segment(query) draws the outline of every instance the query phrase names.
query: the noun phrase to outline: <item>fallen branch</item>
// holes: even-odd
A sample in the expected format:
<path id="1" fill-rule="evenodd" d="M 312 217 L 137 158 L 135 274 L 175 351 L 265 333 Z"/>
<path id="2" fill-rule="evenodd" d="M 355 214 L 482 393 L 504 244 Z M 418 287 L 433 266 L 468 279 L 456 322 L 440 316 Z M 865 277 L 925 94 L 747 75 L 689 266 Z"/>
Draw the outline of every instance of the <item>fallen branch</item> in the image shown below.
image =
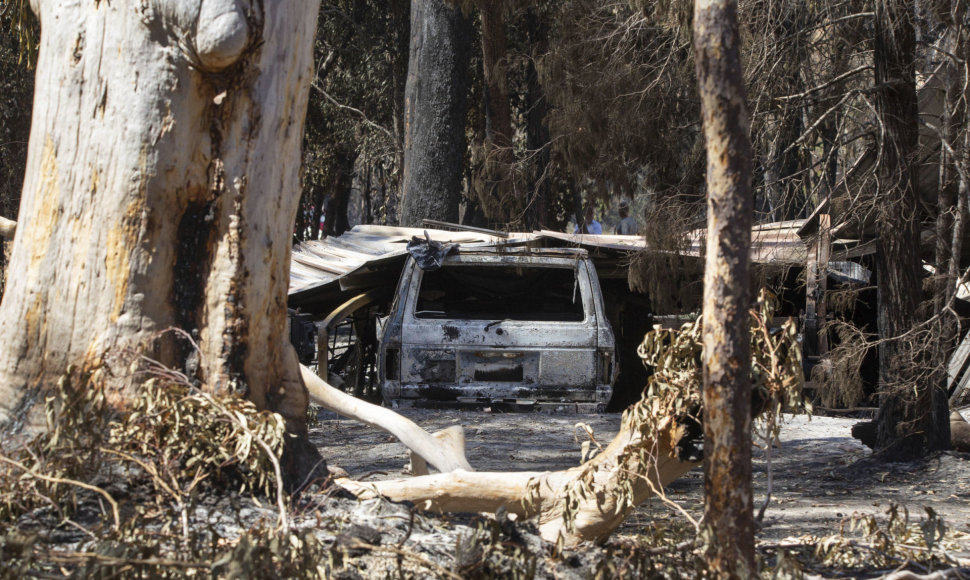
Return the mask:
<path id="1" fill-rule="evenodd" d="M 71 485 L 94 492 L 100 495 L 108 502 L 111 507 L 115 530 L 120 528 L 120 521 L 119 508 L 117 503 L 108 492 L 99 487 L 75 480 L 66 478 L 53 477 L 40 473 L 33 469 L 5 456 L 0 455 L 0 460 L 13 466 L 23 471 L 26 476 L 32 477 L 49 483 L 56 484 Z"/>
<path id="2" fill-rule="evenodd" d="M 409 449 L 442 472 L 448 472 L 458 470 L 473 471 L 465 456 L 463 435 L 458 437 L 453 428 L 448 438 L 451 443 L 443 444 L 441 439 L 430 434 L 413 422 L 389 409 L 378 406 L 356 398 L 341 391 L 330 385 L 305 366 L 301 365 L 301 375 L 313 402 L 325 408 L 341 415 L 389 432 L 395 436 Z"/>
<path id="3" fill-rule="evenodd" d="M 540 536 L 551 542 L 562 541 L 565 546 L 574 546 L 584 541 L 603 541 L 616 529 L 631 510 L 668 484 L 700 463 L 678 460 L 673 449 L 683 432 L 672 419 L 663 419 L 655 430 L 639 428 L 643 425 L 628 411 L 624 416 L 620 432 L 605 450 L 580 466 L 557 472 L 476 472 L 458 471 L 397 480 L 363 482 L 344 479 L 337 480 L 338 485 L 362 498 L 382 496 L 395 501 L 410 501 L 425 509 L 443 512 L 496 512 L 501 509 L 525 517 L 538 517 Z"/>

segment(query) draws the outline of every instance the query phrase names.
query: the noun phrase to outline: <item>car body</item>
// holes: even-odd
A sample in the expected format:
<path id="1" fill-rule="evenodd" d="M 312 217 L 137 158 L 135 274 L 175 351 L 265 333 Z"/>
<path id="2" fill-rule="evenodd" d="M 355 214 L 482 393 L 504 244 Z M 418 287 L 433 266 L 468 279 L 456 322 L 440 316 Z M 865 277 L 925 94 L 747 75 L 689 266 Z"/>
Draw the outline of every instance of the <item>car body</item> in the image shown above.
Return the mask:
<path id="1" fill-rule="evenodd" d="M 380 330 L 379 377 L 384 402 L 392 406 L 507 405 L 581 411 L 602 411 L 609 400 L 616 372 L 614 335 L 607 318 L 597 275 L 585 249 L 459 248 L 445 257 L 439 269 L 422 270 L 413 258 L 409 258 L 403 269 L 391 309 Z"/>

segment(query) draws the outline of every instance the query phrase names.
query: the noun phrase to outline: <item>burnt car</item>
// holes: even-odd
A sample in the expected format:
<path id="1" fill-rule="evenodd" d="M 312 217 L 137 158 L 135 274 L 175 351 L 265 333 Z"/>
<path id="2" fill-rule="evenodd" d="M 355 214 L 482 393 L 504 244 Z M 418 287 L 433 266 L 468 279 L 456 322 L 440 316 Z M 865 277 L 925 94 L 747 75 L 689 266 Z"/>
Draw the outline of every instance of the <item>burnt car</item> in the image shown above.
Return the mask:
<path id="1" fill-rule="evenodd" d="M 456 248 L 431 268 L 422 269 L 412 255 L 405 264 L 388 317 L 381 320 L 378 369 L 383 402 L 392 406 L 510 406 L 518 409 L 542 407 L 580 412 L 603 411 L 610 399 L 616 371 L 614 335 L 607 318 L 596 270 L 584 249 Z"/>

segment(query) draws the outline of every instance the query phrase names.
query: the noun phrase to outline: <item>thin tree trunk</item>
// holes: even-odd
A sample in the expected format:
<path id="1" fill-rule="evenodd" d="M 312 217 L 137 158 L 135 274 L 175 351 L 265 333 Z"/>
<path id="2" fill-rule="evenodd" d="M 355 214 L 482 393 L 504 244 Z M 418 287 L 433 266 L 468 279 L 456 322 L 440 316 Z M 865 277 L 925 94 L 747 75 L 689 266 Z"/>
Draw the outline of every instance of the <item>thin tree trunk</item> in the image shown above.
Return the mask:
<path id="1" fill-rule="evenodd" d="M 792 146 L 803 132 L 803 123 L 799 108 L 785 104 L 781 109 L 773 114 L 769 130 L 774 133 L 764 166 L 766 194 L 771 202 L 771 218 L 776 221 L 796 219 L 805 202 L 802 178 L 798 176 L 802 167 L 802 146 Z M 807 7 L 793 2 L 787 7 L 775 7 L 781 11 L 781 16 L 771 28 L 770 41 L 784 48 L 773 76 L 783 94 L 795 94 L 806 88 L 802 82 L 801 69 L 807 57 L 806 51 L 807 43 L 788 41 L 798 36 L 805 25 L 802 16 Z"/>
<path id="2" fill-rule="evenodd" d="M 404 146 L 406 130 L 405 121 L 406 83 L 407 85 L 410 32 L 410 0 L 391 0 L 390 9 L 397 32 L 396 50 L 392 56 L 393 92 L 393 103 L 392 107 L 393 129 L 396 140 L 395 165 L 399 170 L 403 171 L 404 163 Z"/>
<path id="3" fill-rule="evenodd" d="M 877 448 L 890 458 L 911 458 L 920 456 L 929 450 L 949 448 L 949 417 L 945 395 L 937 381 L 921 375 L 919 356 L 915 354 L 920 345 L 901 337 L 916 326 L 921 290 L 919 274 L 921 270 L 916 163 L 918 140 L 918 112 L 914 63 L 915 47 L 914 4 L 905 0 L 878 0 L 876 4 L 874 58 L 876 91 L 875 102 L 881 128 L 879 179 L 881 197 L 877 219 L 878 244 L 876 257 L 878 284 L 878 324 L 880 335 L 880 405 L 877 421 Z"/>
<path id="4" fill-rule="evenodd" d="M 336 153 L 332 168 L 331 186 L 331 193 L 326 205 L 325 233 L 329 236 L 338 236 L 349 229 L 348 208 L 353 183 L 354 169 L 357 157 L 357 152 L 342 150 Z"/>
<path id="5" fill-rule="evenodd" d="M 704 371 L 703 397 L 704 413 L 705 524 L 709 539 L 708 564 L 715 578 L 746 578 L 755 575 L 751 478 L 751 423 L 750 350 L 747 312 L 751 304 L 749 252 L 752 209 L 751 185 L 752 155 L 740 60 L 736 2 L 729 0 L 695 0 L 693 24 L 696 67 L 707 156 L 708 228 L 703 307 Z"/>
<path id="6" fill-rule="evenodd" d="M 482 55 L 486 117 L 484 175 L 485 183 L 484 189 L 485 199 L 481 199 L 481 205 L 488 217 L 496 221 L 508 223 L 515 217 L 518 209 L 517 200 L 513 199 L 510 184 L 512 160 L 512 131 L 506 60 L 507 44 L 503 14 L 504 0 L 486 0 L 480 3 Z"/>
<path id="7" fill-rule="evenodd" d="M 43 25 L 26 177 L 11 267 L 18 275 L 10 279 L 0 311 L 0 422 L 9 432 L 44 428 L 43 400 L 69 367 L 110 382 L 118 399 L 124 397 L 125 378 L 118 385 L 106 365 L 110 356 L 131 349 L 181 369 L 208 389 L 238 389 L 260 408 L 281 412 L 292 432 L 304 435 L 308 394 L 300 378 L 296 353 L 286 338 L 286 299 L 292 230 L 299 197 L 300 147 L 311 71 L 318 2 L 242 3 L 216 0 L 174 3 L 78 2 L 39 0 L 33 3 Z M 194 337 L 200 352 L 171 333 L 160 333 L 174 326 Z M 309 454 L 308 444 L 302 436 L 290 442 Z M 291 453 L 294 469 L 306 457 Z"/>
<path id="8" fill-rule="evenodd" d="M 539 21 L 534 8 L 529 7 L 526 14 L 526 27 L 530 45 L 531 57 L 527 66 L 527 103 L 526 146 L 531 159 L 529 170 L 529 197 L 526 213 L 526 227 L 533 230 L 550 226 L 553 222 L 549 214 L 549 176 L 545 174 L 549 169 L 550 157 L 548 148 L 549 140 L 549 131 L 546 125 L 547 104 L 535 64 L 536 59 L 547 51 L 547 36 L 544 24 Z"/>
<path id="9" fill-rule="evenodd" d="M 364 168 L 365 180 L 363 187 L 362 194 L 361 222 L 364 224 L 373 224 L 372 209 L 372 200 L 373 196 L 372 187 L 372 177 L 374 169 L 371 164 L 365 164 Z"/>
<path id="10" fill-rule="evenodd" d="M 465 148 L 466 86 L 469 53 L 470 25 L 459 8 L 446 5 L 442 0 L 412 0 L 410 56 L 405 95 L 405 128 L 402 197 L 400 207 L 400 225 L 419 227 L 423 218 L 457 222 Z"/>

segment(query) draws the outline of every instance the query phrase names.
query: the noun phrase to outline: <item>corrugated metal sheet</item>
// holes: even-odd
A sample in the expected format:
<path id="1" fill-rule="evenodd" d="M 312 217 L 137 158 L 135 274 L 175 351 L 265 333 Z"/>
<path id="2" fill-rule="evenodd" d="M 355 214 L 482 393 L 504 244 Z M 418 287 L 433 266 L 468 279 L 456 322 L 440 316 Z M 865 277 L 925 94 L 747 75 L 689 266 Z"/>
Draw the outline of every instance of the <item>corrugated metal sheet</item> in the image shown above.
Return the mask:
<path id="1" fill-rule="evenodd" d="M 416 236 L 423 238 L 426 234 L 434 241 L 476 246 L 509 245 L 532 245 L 540 247 L 583 247 L 600 255 L 619 257 L 631 252 L 649 251 L 645 238 L 636 236 L 568 234 L 546 230 L 530 233 L 511 233 L 504 237 L 476 232 L 366 225 L 359 225 L 338 237 L 301 243 L 293 248 L 289 292 L 292 302 L 319 301 L 322 308 L 345 297 L 351 291 L 396 278 L 401 266 L 395 263 L 404 259 L 407 242 Z M 752 260 L 757 263 L 788 265 L 805 264 L 806 246 L 796 233 L 805 220 L 758 225 L 752 231 Z M 699 230 L 692 233 L 693 244 L 686 254 L 700 257 L 704 231 Z"/>
<path id="2" fill-rule="evenodd" d="M 426 232 L 431 239 L 440 242 L 479 245 L 483 244 L 514 243 L 519 240 L 501 238 L 480 233 L 462 232 L 452 232 L 440 230 L 368 225 L 359 225 L 337 237 L 329 237 L 323 240 L 303 242 L 293 248 L 290 285 L 289 290 L 291 294 L 335 280 L 356 270 L 374 260 L 404 255 L 407 243 L 415 236 L 423 238 Z"/>

